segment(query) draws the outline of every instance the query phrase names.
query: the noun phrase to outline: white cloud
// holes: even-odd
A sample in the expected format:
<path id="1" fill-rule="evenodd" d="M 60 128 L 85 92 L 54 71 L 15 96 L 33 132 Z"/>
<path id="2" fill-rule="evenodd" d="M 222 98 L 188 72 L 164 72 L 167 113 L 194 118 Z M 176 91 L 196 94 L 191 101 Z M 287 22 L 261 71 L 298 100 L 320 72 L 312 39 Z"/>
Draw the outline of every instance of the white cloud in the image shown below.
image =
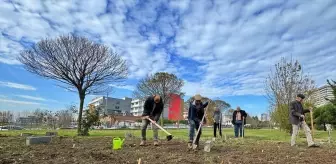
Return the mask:
<path id="1" fill-rule="evenodd" d="M 0 98 L 0 102 L 11 104 L 26 105 L 42 105 L 41 103 L 26 101 L 20 101 L 16 100 L 6 99 Z"/>
<path id="2" fill-rule="evenodd" d="M 46 101 L 48 100 L 41 97 L 38 97 L 26 95 L 15 95 L 18 97 L 31 100 L 40 101 Z"/>
<path id="3" fill-rule="evenodd" d="M 9 82 L 0 81 L 0 86 L 5 87 L 13 88 L 18 89 L 27 90 L 31 90 L 33 91 L 37 89 L 33 87 L 28 85 L 22 84 L 17 83 Z"/>
<path id="4" fill-rule="evenodd" d="M 164 0 L 142 3 L 136 0 L 111 2 L 107 6 L 106 1 L 99 2 L 93 1 L 34 1 L 34 3 L 26 1 L 1 2 L 0 11 L 0 27 L 0 62 L 11 64 L 18 64 L 16 57 L 24 48 L 21 40 L 35 42 L 45 37 L 53 37 L 58 35 L 76 31 L 78 33 L 99 41 L 110 46 L 126 59 L 130 67 L 130 79 L 138 79 L 157 71 L 166 71 L 174 73 L 188 81 L 183 89 L 189 96 L 199 91 L 208 96 L 235 95 L 243 95 L 248 94 L 259 95 L 263 94 L 263 82 L 271 67 L 283 56 L 287 57 L 291 55 L 295 58 L 299 59 L 305 71 L 310 73 L 318 85 L 324 84 L 327 79 L 336 79 L 336 66 L 334 62 L 336 58 L 334 44 L 336 40 L 336 2 L 331 0 L 317 1 L 266 1 L 254 0 L 247 3 L 240 1 L 233 3 L 221 0 L 207 1 L 172 0 L 168 2 Z M 124 89 L 133 90 L 133 86 L 123 86 Z"/>
<path id="5" fill-rule="evenodd" d="M 135 86 L 131 85 L 109 85 L 115 88 L 123 89 L 133 91 L 135 90 Z"/>

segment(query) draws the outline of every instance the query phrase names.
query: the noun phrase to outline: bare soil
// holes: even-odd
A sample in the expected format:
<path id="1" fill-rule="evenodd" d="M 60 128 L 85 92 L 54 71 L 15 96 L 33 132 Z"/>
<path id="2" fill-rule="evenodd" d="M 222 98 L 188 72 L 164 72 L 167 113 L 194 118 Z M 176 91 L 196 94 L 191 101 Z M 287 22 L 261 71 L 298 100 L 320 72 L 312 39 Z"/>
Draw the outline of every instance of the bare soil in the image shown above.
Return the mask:
<path id="1" fill-rule="evenodd" d="M 12 137 L 0 136 L 0 164 L 20 163 L 31 164 L 29 163 L 40 164 L 58 164 L 67 163 L 76 164 L 78 163 L 131 164 L 139 163 L 136 161 L 141 157 L 141 163 L 154 164 L 158 163 L 167 164 L 195 164 L 228 163 L 246 163 L 250 164 L 257 163 L 279 163 L 283 164 L 287 163 L 314 164 L 321 163 L 325 164 L 330 163 L 336 163 L 336 147 L 324 143 L 320 148 L 308 148 L 303 142 L 297 147 L 290 147 L 288 143 L 260 141 L 248 139 L 232 139 L 225 141 L 215 141 L 210 153 L 203 152 L 203 144 L 200 145 L 200 150 L 196 151 L 188 150 L 186 142 L 180 141 L 174 139 L 170 141 L 161 141 L 161 145 L 157 147 L 153 146 L 151 141 L 148 141 L 148 145 L 140 148 L 138 140 L 126 140 L 122 150 L 112 150 L 111 145 L 112 137 L 87 137 L 83 138 L 71 137 L 54 137 L 52 143 L 47 145 L 39 145 L 25 146 L 25 137 Z"/>

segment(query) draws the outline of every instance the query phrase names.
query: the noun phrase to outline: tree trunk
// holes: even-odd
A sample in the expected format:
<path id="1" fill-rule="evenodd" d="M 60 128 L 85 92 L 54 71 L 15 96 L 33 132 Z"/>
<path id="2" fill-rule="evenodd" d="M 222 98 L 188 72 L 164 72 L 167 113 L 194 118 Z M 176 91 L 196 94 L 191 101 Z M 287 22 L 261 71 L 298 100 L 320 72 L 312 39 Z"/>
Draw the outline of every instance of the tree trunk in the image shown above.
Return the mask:
<path id="1" fill-rule="evenodd" d="M 85 94 L 81 93 L 79 93 L 80 101 L 79 111 L 78 116 L 77 125 L 78 123 L 77 128 L 77 135 L 83 135 L 81 134 L 82 128 L 82 116 L 84 104 Z"/>
<path id="2" fill-rule="evenodd" d="M 324 131 L 327 131 L 326 124 L 327 123 L 323 123 L 324 129 Z"/>
<path id="3" fill-rule="evenodd" d="M 163 126 L 163 122 L 164 124 L 163 120 L 164 121 L 163 115 L 163 111 L 161 115 L 161 118 L 160 123 L 162 128 Z"/>

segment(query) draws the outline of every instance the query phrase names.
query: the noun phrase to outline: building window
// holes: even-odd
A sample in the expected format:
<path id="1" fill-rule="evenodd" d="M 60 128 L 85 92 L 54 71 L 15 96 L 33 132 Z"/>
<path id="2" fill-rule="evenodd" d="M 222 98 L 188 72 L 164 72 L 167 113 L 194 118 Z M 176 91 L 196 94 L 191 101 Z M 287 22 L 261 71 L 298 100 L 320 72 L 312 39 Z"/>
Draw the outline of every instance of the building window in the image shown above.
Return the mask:
<path id="1" fill-rule="evenodd" d="M 119 105 L 121 103 L 118 101 L 115 103 Z"/>
<path id="2" fill-rule="evenodd" d="M 115 109 L 119 109 L 119 106 L 115 106 Z"/>

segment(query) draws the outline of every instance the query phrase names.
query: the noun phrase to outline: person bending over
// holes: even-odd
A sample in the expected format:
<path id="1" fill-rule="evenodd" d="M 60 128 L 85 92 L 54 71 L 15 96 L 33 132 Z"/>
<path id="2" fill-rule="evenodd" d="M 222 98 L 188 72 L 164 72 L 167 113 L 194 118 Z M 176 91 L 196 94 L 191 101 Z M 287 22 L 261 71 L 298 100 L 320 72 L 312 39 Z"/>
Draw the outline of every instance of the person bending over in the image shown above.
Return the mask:
<path id="1" fill-rule="evenodd" d="M 142 139 L 140 145 L 140 146 L 144 146 L 146 143 L 146 131 L 147 127 L 150 122 L 148 119 L 149 118 L 156 122 L 158 122 L 164 107 L 162 99 L 159 95 L 155 95 L 147 98 L 144 104 L 144 110 L 142 116 L 142 122 L 141 135 Z M 154 126 L 153 127 L 153 131 L 154 145 L 157 146 L 159 145 L 158 140 L 158 127 Z"/>
<path id="2" fill-rule="evenodd" d="M 188 114 L 188 121 L 190 126 L 189 133 L 189 138 L 188 147 L 190 148 L 192 147 L 192 143 L 194 138 L 195 130 L 196 128 L 196 133 L 199 127 L 200 129 L 200 127 L 201 121 L 205 113 L 204 109 L 207 107 L 208 103 L 209 102 L 207 102 L 203 104 L 201 100 L 202 99 L 201 95 L 198 94 L 194 96 L 194 100 L 191 102 L 190 102 Z M 196 138 L 195 144 L 198 146 L 199 144 L 199 140 L 202 133 L 201 130 L 201 128 Z M 204 124 L 206 123 L 206 119 L 204 119 Z"/>

